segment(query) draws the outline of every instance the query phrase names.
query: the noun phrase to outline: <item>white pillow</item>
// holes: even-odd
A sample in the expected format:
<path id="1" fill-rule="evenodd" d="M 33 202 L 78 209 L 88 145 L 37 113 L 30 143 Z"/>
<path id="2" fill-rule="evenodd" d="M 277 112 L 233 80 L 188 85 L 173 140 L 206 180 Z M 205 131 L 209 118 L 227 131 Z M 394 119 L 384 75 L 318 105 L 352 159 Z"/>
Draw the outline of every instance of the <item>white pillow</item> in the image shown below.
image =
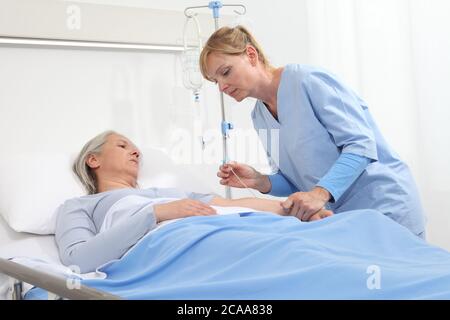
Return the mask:
<path id="1" fill-rule="evenodd" d="M 12 229 L 19 232 L 26 232 L 40 234 L 54 234 L 56 218 L 55 213 L 58 206 L 66 199 L 82 195 L 84 193 L 81 185 L 77 183 L 71 170 L 73 156 L 69 154 L 53 153 L 24 153 L 16 155 L 9 155 L 0 159 L 0 213 Z"/>
<path id="2" fill-rule="evenodd" d="M 81 184 L 72 172 L 71 167 L 76 155 L 64 153 L 25 153 L 17 155 L 10 155 L 0 158 L 0 213 L 11 228 L 18 232 L 26 232 L 38 234 L 54 234 L 56 222 L 56 208 L 66 200 L 86 194 Z M 142 150 L 143 160 L 138 181 L 141 188 L 154 187 L 176 187 L 187 191 L 208 192 L 207 186 L 193 175 L 189 173 L 189 168 L 177 166 L 171 160 L 163 151 L 157 149 L 150 148 Z"/>

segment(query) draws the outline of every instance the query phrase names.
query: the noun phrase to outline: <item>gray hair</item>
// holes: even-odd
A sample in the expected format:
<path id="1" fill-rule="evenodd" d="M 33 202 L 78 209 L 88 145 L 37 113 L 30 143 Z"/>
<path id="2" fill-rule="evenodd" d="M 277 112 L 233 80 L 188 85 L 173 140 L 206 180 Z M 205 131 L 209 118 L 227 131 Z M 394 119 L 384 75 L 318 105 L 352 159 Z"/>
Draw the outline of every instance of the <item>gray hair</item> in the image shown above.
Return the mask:
<path id="1" fill-rule="evenodd" d="M 97 188 L 98 188 L 96 175 L 91 168 L 87 165 L 86 161 L 89 155 L 94 154 L 100 154 L 101 150 L 107 139 L 109 135 L 115 134 L 119 134 L 114 131 L 109 130 L 99 134 L 87 142 L 82 149 L 73 164 L 72 169 L 83 185 L 86 190 L 88 194 L 93 194 L 97 193 Z"/>

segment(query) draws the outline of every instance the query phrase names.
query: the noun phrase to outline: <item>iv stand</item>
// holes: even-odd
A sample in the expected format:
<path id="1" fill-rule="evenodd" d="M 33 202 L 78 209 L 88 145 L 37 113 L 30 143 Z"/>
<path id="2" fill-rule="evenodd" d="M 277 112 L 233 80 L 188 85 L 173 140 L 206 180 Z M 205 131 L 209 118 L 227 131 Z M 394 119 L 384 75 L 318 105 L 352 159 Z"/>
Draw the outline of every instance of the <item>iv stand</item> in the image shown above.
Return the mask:
<path id="1" fill-rule="evenodd" d="M 246 6 L 239 4 L 222 4 L 221 1 L 212 1 L 206 6 L 198 6 L 190 7 L 186 8 L 184 12 L 185 16 L 189 18 L 193 17 L 197 13 L 191 14 L 188 10 L 204 8 L 210 8 L 213 12 L 213 16 L 215 23 L 215 30 L 219 30 L 219 12 L 220 8 L 225 7 L 233 7 L 240 8 L 241 11 L 234 10 L 234 12 L 240 15 L 244 15 L 246 12 Z M 223 164 L 228 163 L 228 155 L 227 140 L 229 137 L 228 131 L 234 128 L 233 127 L 232 123 L 227 122 L 225 112 L 224 97 L 223 92 L 220 92 L 220 97 L 222 117 L 221 129 L 222 133 L 223 151 Z M 231 188 L 228 186 L 226 186 L 226 198 L 231 200 Z"/>

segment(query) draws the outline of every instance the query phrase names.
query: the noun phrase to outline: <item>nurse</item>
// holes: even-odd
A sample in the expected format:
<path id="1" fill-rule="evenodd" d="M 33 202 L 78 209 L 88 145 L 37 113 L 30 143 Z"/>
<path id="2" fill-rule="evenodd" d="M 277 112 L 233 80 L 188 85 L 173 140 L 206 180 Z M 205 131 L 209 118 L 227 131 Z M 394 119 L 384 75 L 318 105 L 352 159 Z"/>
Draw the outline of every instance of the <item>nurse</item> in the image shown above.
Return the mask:
<path id="1" fill-rule="evenodd" d="M 271 66 L 261 48 L 248 30 L 241 26 L 232 28 L 224 27 L 218 30 L 209 38 L 200 56 L 201 72 L 205 78 L 218 84 L 219 89 L 239 102 L 248 97 L 257 99 L 252 115 L 255 130 L 265 129 L 270 141 L 265 147 L 270 161 L 277 166 L 278 172 L 272 175 L 264 175 L 247 165 L 233 162 L 220 166 L 218 174 L 221 184 L 233 187 L 243 187 L 231 170 L 235 172 L 248 187 L 276 196 L 289 197 L 280 204 L 290 214 L 307 222 L 315 212 L 325 207 L 337 213 L 358 209 L 376 209 L 405 227 L 420 237 L 425 238 L 425 219 L 417 188 L 409 168 L 388 145 L 374 121 L 365 102 L 333 75 L 319 68 L 291 63 L 279 68 Z"/>

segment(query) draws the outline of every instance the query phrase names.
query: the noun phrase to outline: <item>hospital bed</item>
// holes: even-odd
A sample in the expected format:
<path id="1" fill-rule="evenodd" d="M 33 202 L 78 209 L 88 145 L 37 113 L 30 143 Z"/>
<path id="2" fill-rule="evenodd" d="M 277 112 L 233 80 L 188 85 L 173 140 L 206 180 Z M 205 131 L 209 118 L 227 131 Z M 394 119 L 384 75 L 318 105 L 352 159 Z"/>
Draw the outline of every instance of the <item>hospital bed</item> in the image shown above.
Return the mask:
<path id="1" fill-rule="evenodd" d="M 0 161 L 1 174 L 9 188 L 0 188 L 0 210 L 6 219 L 0 218 L 0 298 L 91 299 L 325 299 L 450 299 L 450 252 L 428 244 L 397 223 L 373 210 L 360 210 L 342 213 L 316 222 L 304 223 L 293 217 L 283 217 L 267 212 L 257 212 L 244 208 L 213 217 L 190 217 L 176 221 L 146 235 L 120 259 L 104 265 L 94 274 L 79 276 L 61 264 L 52 232 L 54 217 L 50 212 L 65 200 L 83 193 L 70 171 L 73 156 L 49 154 L 39 161 L 39 171 L 32 165 L 29 170 L 17 157 L 14 162 L 21 170 L 10 175 Z M 188 169 L 176 167 L 162 150 L 152 148 L 143 150 L 143 164 L 140 186 L 176 187 L 190 191 L 208 192 L 201 180 L 189 174 Z M 29 206 L 22 196 L 14 198 L 16 189 L 27 195 L 38 194 Z M 33 162 L 40 158 L 33 154 Z M 55 189 L 53 185 L 66 186 Z"/>
<path id="2" fill-rule="evenodd" d="M 75 155 L 52 153 L 41 154 L 31 153 L 20 157 L 12 155 L 0 158 L 0 214 L 0 287 L 0 299 L 20 298 L 117 299 L 258 299 L 450 299 L 450 252 L 428 244 L 397 223 L 373 210 L 363 210 L 342 213 L 316 222 L 304 223 L 293 217 L 282 217 L 266 212 L 243 211 L 215 217 L 191 217 L 169 224 L 146 236 L 123 257 L 104 266 L 98 271 L 107 277 L 86 277 L 75 283 L 71 282 L 73 275 L 60 262 L 52 231 L 54 227 L 54 209 L 65 200 L 84 193 L 69 169 Z M 142 149 L 143 168 L 139 182 L 141 186 L 176 187 L 190 191 L 209 192 L 200 177 L 190 175 L 188 168 L 174 165 L 163 149 Z M 80 144 L 86 139 L 81 137 Z"/>
<path id="3" fill-rule="evenodd" d="M 60 263 L 52 236 L 16 235 L 2 222 L 2 234 L 6 234 L 0 253 L 5 257 L 20 254 L 32 258 L 46 258 L 50 267 L 42 272 L 0 261 L 0 271 L 25 281 L 31 279 L 33 284 L 40 287 L 28 288 L 26 299 L 68 298 L 75 299 L 185 299 L 189 300 L 268 299 L 450 299 L 450 253 L 428 244 L 401 226 L 376 211 L 364 210 L 343 213 L 315 222 L 303 223 L 292 217 L 283 217 L 267 212 L 256 212 L 239 208 L 240 212 L 208 217 L 192 217 L 178 220 L 146 235 L 120 259 L 106 264 L 98 270 L 107 277 L 83 278 L 78 290 L 68 290 L 66 278 L 57 273 L 54 277 L 48 271 L 63 267 Z M 11 297 L 20 298 L 20 285 L 14 282 Z"/>

